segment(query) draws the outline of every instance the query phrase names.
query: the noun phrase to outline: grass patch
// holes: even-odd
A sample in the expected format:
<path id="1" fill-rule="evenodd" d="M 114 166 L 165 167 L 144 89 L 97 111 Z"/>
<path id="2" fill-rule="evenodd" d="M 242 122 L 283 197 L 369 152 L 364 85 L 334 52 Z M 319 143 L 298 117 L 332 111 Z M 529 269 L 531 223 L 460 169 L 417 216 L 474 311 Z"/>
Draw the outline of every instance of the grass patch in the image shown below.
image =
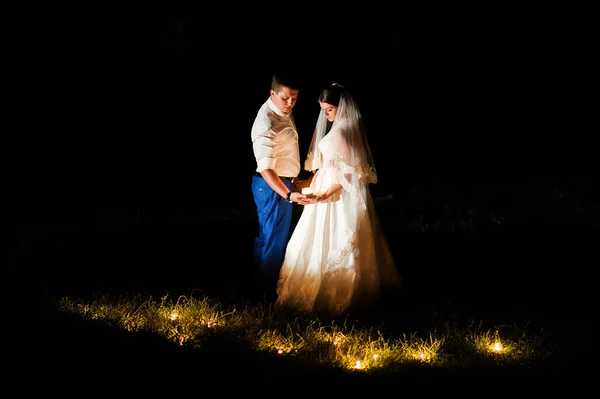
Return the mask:
<path id="1" fill-rule="evenodd" d="M 228 340 L 242 342 L 254 351 L 295 359 L 305 364 L 357 373 L 381 374 L 410 369 L 462 369 L 474 366 L 483 367 L 531 367 L 545 361 L 553 351 L 543 331 L 528 331 L 527 326 L 509 325 L 485 327 L 483 322 L 468 321 L 461 323 L 453 319 L 446 319 L 434 312 L 429 318 L 431 324 L 408 331 L 404 328 L 386 328 L 386 324 L 368 325 L 348 318 L 336 320 L 310 319 L 279 311 L 266 303 L 241 307 L 221 303 L 203 295 L 184 295 L 174 298 L 167 294 L 158 299 L 148 295 L 125 295 L 114 297 L 97 294 L 91 300 L 85 301 L 62 297 L 55 302 L 56 309 L 90 320 L 94 320 L 122 330 L 155 334 L 180 347 L 199 349 L 217 341 Z"/>

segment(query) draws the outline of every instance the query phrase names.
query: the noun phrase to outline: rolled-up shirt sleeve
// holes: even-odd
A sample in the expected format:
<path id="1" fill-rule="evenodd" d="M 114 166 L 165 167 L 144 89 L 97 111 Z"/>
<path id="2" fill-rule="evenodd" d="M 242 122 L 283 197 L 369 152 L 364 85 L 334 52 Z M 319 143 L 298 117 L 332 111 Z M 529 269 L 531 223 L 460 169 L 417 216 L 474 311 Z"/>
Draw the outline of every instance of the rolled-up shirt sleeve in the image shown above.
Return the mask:
<path id="1" fill-rule="evenodd" d="M 272 131 L 268 129 L 265 129 L 262 134 L 259 132 L 253 142 L 254 153 L 257 163 L 257 171 L 261 172 L 266 169 L 276 169 L 277 157 L 275 149 L 276 149 L 276 144 L 274 141 L 274 135 Z"/>

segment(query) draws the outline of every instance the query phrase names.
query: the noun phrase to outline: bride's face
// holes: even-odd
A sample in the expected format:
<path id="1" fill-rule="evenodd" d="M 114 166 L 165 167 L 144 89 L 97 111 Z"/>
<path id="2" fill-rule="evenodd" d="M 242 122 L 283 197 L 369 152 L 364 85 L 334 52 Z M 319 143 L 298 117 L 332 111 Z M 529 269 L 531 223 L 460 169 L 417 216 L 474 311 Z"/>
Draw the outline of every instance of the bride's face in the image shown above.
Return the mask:
<path id="1" fill-rule="evenodd" d="M 328 120 L 328 121 L 333 122 L 335 119 L 337 113 L 338 107 L 324 102 L 319 102 L 320 106 L 323 111 L 325 116 Z"/>

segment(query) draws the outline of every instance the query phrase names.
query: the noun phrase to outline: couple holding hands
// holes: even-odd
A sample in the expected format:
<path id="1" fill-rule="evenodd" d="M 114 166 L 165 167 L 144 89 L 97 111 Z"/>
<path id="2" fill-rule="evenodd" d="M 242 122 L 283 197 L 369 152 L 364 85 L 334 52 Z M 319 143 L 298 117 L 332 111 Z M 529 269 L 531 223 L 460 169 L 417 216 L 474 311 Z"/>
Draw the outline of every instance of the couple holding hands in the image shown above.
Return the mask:
<path id="1" fill-rule="evenodd" d="M 307 179 L 297 180 L 301 170 L 298 136 L 292 113 L 298 98 L 299 86 L 289 77 L 275 73 L 272 79 L 270 96 L 260 108 L 253 124 L 251 136 L 257 167 L 252 179 L 252 190 L 257 210 L 259 230 L 254 243 L 253 261 L 268 294 L 276 293 L 275 306 L 299 313 L 339 316 L 375 305 L 383 291 L 400 287 L 400 277 L 388 245 L 381 230 L 368 185 L 377 183 L 377 176 L 360 111 L 352 96 L 342 85 L 335 83 L 322 90 L 318 98 L 320 111 L 304 166 L 305 171 L 313 173 Z M 291 230 L 294 203 L 304 206 L 295 228 Z"/>

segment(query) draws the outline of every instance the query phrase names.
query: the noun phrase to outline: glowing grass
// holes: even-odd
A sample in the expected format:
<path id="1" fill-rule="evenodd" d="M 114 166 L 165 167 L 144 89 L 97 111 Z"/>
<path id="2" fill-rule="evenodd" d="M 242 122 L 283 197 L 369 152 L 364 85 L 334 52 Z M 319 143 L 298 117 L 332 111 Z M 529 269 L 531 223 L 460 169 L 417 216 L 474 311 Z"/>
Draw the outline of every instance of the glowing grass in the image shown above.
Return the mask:
<path id="1" fill-rule="evenodd" d="M 268 306 L 247 306 L 241 310 L 235 307 L 226 308 L 220 303 L 205 297 L 181 296 L 174 300 L 167 295 L 157 300 L 139 295 L 130 297 L 111 298 L 98 296 L 89 303 L 62 297 L 55 303 L 59 311 L 72 313 L 88 319 L 101 321 L 128 331 L 148 331 L 166 338 L 177 345 L 197 348 L 208 342 L 209 338 L 220 335 L 231 337 L 247 342 L 254 350 L 301 359 L 318 365 L 357 372 L 376 373 L 411 367 L 430 367 L 434 368 L 465 367 L 474 363 L 492 365 L 521 365 L 543 360 L 543 337 L 516 326 L 503 326 L 486 329 L 472 322 L 462 327 L 448 321 L 441 320 L 421 333 L 383 333 L 375 327 L 357 327 L 349 323 L 324 325 L 318 320 L 308 320 L 281 313 Z"/>

